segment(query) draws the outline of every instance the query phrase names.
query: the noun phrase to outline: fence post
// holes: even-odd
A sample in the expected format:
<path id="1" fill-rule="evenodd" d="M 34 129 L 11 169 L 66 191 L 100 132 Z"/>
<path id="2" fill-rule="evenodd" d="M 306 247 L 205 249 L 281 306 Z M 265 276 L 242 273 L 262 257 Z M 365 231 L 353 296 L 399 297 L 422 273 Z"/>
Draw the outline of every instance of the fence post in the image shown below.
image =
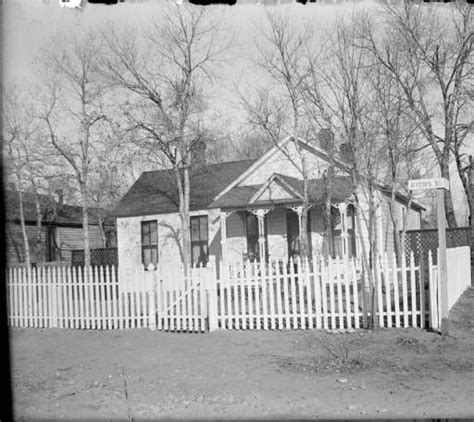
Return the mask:
<path id="1" fill-rule="evenodd" d="M 218 329 L 217 306 L 216 274 L 215 263 L 215 256 L 210 256 L 209 261 L 207 267 L 207 273 L 206 282 L 207 286 L 208 306 L 208 317 L 209 331 L 212 332 Z"/>
<path id="2" fill-rule="evenodd" d="M 148 308 L 149 324 L 149 330 L 155 331 L 157 326 L 156 322 L 156 274 L 154 264 L 150 263 L 147 269 L 148 270 L 146 274 L 147 278 L 147 290 L 149 309 Z"/>
<path id="3" fill-rule="evenodd" d="M 53 266 L 51 269 L 52 278 L 51 276 L 51 281 L 52 305 L 51 314 L 52 318 L 51 325 L 54 329 L 58 327 L 58 286 L 55 268 Z"/>

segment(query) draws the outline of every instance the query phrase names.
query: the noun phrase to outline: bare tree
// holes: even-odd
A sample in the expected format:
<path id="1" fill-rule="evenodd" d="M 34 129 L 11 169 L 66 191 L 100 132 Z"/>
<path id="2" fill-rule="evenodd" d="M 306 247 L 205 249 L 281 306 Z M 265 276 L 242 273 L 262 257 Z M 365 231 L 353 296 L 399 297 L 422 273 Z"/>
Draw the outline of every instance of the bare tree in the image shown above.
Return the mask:
<path id="1" fill-rule="evenodd" d="M 413 178 L 420 175 L 419 152 L 425 148 L 421 147 L 419 126 L 413 120 L 407 110 L 409 110 L 400 87 L 396 83 L 384 67 L 377 63 L 372 69 L 370 77 L 374 92 L 375 122 L 381 149 L 381 159 L 386 163 L 381 180 L 389 190 L 389 214 L 394 234 L 395 251 L 399 264 L 401 260 L 401 256 L 405 252 L 404 241 L 409 211 L 399 220 L 396 210 L 396 205 L 398 201 L 397 195 L 403 193 L 408 199 L 407 209 L 410 209 L 412 199 L 411 194 L 406 188 L 408 179 Z"/>
<path id="2" fill-rule="evenodd" d="M 147 152 L 149 159 L 170 170 L 176 183 L 181 230 L 179 241 L 185 272 L 190 262 L 190 174 L 196 150 L 205 142 L 202 122 L 203 114 L 207 107 L 206 94 L 214 80 L 213 66 L 228 46 L 222 24 L 209 9 L 188 5 L 167 4 L 160 8 L 160 14 L 152 28 L 140 35 L 130 30 L 120 34 L 111 27 L 104 35 L 108 48 L 103 63 L 103 72 L 110 83 L 122 90 L 127 99 L 123 109 L 129 130 L 135 134 L 135 143 Z"/>
<path id="3" fill-rule="evenodd" d="M 52 145 L 57 153 L 70 169 L 79 189 L 81 203 L 85 258 L 85 266 L 90 267 L 89 216 L 88 210 L 90 200 L 89 179 L 100 132 L 98 129 L 105 120 L 106 91 L 98 70 L 98 62 L 102 55 L 100 36 L 92 32 L 76 32 L 68 36 L 57 37 L 52 40 L 51 46 L 44 51 L 39 62 L 39 70 L 44 75 L 43 88 L 37 96 L 38 104 L 38 117 L 41 121 Z"/>
<path id="4" fill-rule="evenodd" d="M 110 217 L 110 212 L 124 194 L 134 179 L 133 174 L 133 167 L 136 162 L 137 148 L 134 144 L 129 142 L 125 143 L 122 137 L 123 134 L 117 129 L 110 118 L 109 124 L 102 133 L 100 141 L 101 146 L 97 151 L 96 159 L 90 175 L 90 199 L 91 203 L 94 207 L 93 214 L 96 219 L 101 237 L 103 247 L 107 247 L 107 234 L 105 224 L 108 217 Z"/>
<path id="5" fill-rule="evenodd" d="M 353 17 L 349 22 L 339 19 L 336 23 L 335 28 L 320 60 L 311 60 L 311 76 L 306 87 L 307 106 L 319 121 L 332 131 L 339 140 L 339 158 L 350 175 L 354 191 L 354 203 L 356 210 L 356 219 L 357 231 L 362 237 L 359 243 L 362 261 L 366 276 L 363 281 L 368 281 L 368 286 L 364 286 L 364 292 L 369 290 L 371 294 L 370 300 L 364 293 L 364 314 L 371 307 L 374 316 L 374 294 L 377 281 L 372 270 L 377 254 L 377 240 L 376 215 L 379 204 L 377 198 L 378 181 L 381 173 L 380 146 L 375 125 L 374 92 L 369 77 L 374 63 L 368 55 L 354 44 L 354 36 L 356 29 L 355 21 Z"/>
<path id="6" fill-rule="evenodd" d="M 42 235 L 42 221 L 44 209 L 44 203 L 40 194 L 40 190 L 47 177 L 47 169 L 54 164 L 46 151 L 45 144 L 33 115 L 32 105 L 24 91 L 17 86 L 9 86 L 4 95 L 3 132 L 3 148 L 7 171 L 7 180 L 14 189 L 18 197 L 19 216 L 23 239 L 25 261 L 29 267 L 31 261 L 40 262 L 43 258 Z M 35 206 L 36 226 L 35 247 L 31 252 L 25 221 L 25 206 L 30 207 Z"/>
<path id="7" fill-rule="evenodd" d="M 305 111 L 304 102 L 304 93 L 305 81 L 308 76 L 308 57 L 306 53 L 313 38 L 311 26 L 307 24 L 298 27 L 288 13 L 274 12 L 267 11 L 266 20 L 268 27 L 260 31 L 261 39 L 257 44 L 259 55 L 257 63 L 275 85 L 271 90 L 267 88 L 262 88 L 258 91 L 256 100 L 250 100 L 239 94 L 248 113 L 250 123 L 288 158 L 291 164 L 302 177 L 303 185 L 303 198 L 300 233 L 300 252 L 303 258 L 309 255 L 309 248 L 307 231 L 310 189 L 309 184 L 309 171 L 305 151 L 301 144 L 301 140 L 305 132 L 304 115 Z M 291 136 L 291 142 L 285 145 L 281 143 L 282 135 Z M 292 149 L 296 150 L 296 156 L 292 153 Z"/>
<path id="8" fill-rule="evenodd" d="M 24 254 L 24 260 L 29 268 L 31 262 L 29 241 L 26 229 L 24 207 L 24 193 L 26 186 L 26 164 L 23 158 L 23 154 L 24 150 L 23 145 L 25 139 L 32 135 L 27 132 L 25 123 L 21 117 L 20 102 L 17 93 L 13 92 L 9 92 L 4 94 L 3 133 L 3 149 L 4 161 L 7 165 L 7 171 L 8 175 L 7 180 L 10 179 L 10 186 L 13 186 L 18 197 L 19 215 L 20 222 L 23 240 Z"/>
<path id="9" fill-rule="evenodd" d="M 448 15 L 437 8 L 420 5 L 406 0 L 400 4 L 387 3 L 384 8 L 383 20 L 387 23 L 381 26 L 381 21 L 367 20 L 360 31 L 359 37 L 362 47 L 370 51 L 374 58 L 388 70 L 402 91 L 407 104 L 420 127 L 426 141 L 430 146 L 436 157 L 442 178 L 450 179 L 449 164 L 452 151 L 461 146 L 467 133 L 465 119 L 472 120 L 468 96 L 463 95 L 467 84 L 472 84 L 474 69 L 472 65 L 472 56 L 474 47 L 473 16 L 472 8 L 466 4 L 458 4 L 450 8 Z M 457 225 L 450 191 L 446 191 L 445 199 L 446 213 L 449 225 L 453 228 Z M 376 28 L 384 28 L 386 36 L 382 38 Z M 467 194 L 465 180 L 461 179 Z M 463 166 L 458 167 L 462 174 Z"/>

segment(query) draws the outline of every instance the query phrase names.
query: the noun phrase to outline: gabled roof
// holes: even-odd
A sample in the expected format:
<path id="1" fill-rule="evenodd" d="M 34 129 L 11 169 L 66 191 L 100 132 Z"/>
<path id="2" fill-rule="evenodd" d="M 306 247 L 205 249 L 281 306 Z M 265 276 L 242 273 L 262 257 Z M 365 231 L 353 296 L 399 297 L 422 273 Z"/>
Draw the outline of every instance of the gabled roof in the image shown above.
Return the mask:
<path id="1" fill-rule="evenodd" d="M 291 136 L 287 136 L 274 146 L 261 157 L 257 160 L 244 172 L 221 191 L 213 200 L 217 200 L 233 188 L 238 185 L 260 167 L 273 156 L 283 149 L 287 143 L 294 138 Z M 326 151 L 318 146 L 310 143 L 302 138 L 298 138 L 298 142 L 301 147 L 324 159 L 329 162 L 330 160 Z M 333 160 L 336 166 L 344 170 L 347 170 L 347 165 L 337 157 L 333 157 Z"/>
<path id="2" fill-rule="evenodd" d="M 59 204 L 51 197 L 47 195 L 39 194 L 39 198 L 42 212 L 42 218 L 43 224 L 64 225 L 71 225 L 78 226 L 82 225 L 82 207 L 68 204 Z M 20 221 L 20 210 L 18 196 L 16 192 L 5 190 L 4 197 L 7 221 Z M 26 223 L 36 223 L 36 206 L 34 198 L 30 192 L 23 195 L 23 211 Z M 89 224 L 98 224 L 98 216 L 100 212 L 105 218 L 105 224 L 109 225 L 113 225 L 114 221 L 108 216 L 109 212 L 107 210 L 90 207 L 88 211 L 89 217 Z"/>
<path id="3" fill-rule="evenodd" d="M 266 190 L 271 190 L 272 185 L 277 185 L 281 187 L 285 193 L 291 196 L 296 199 L 302 199 L 302 196 L 300 192 L 292 186 L 292 184 L 287 182 L 287 181 L 283 175 L 276 173 L 274 173 L 266 182 L 262 184 L 255 194 L 250 198 L 249 202 L 254 203 L 259 200 L 259 199 Z"/>
<path id="4" fill-rule="evenodd" d="M 117 217 L 126 217 L 172 213 L 178 211 L 179 201 L 177 185 L 175 177 L 171 170 L 161 170 L 157 171 L 144 172 L 116 206 L 112 213 Z M 245 160 L 212 164 L 190 170 L 190 210 L 207 209 L 216 195 L 248 169 L 257 160 Z"/>
<path id="5" fill-rule="evenodd" d="M 212 203 L 210 207 L 229 209 L 234 208 L 246 208 L 253 198 L 264 186 L 268 185 L 268 181 L 261 185 L 241 186 L 236 186 L 231 189 Z M 337 176 L 332 179 L 331 197 L 333 202 L 341 202 L 350 198 L 353 192 L 352 184 L 349 177 Z M 320 206 L 326 197 L 327 181 L 323 178 L 309 180 L 309 197 L 310 203 Z M 269 181 L 277 178 L 282 180 L 296 194 L 293 201 L 295 204 L 300 203 L 303 196 L 303 181 L 292 177 L 280 174 L 274 174 L 269 179 Z M 278 199 L 274 201 L 269 200 L 267 201 L 259 201 L 257 205 L 275 205 L 279 203 Z M 285 200 L 286 204 L 292 201 Z"/>

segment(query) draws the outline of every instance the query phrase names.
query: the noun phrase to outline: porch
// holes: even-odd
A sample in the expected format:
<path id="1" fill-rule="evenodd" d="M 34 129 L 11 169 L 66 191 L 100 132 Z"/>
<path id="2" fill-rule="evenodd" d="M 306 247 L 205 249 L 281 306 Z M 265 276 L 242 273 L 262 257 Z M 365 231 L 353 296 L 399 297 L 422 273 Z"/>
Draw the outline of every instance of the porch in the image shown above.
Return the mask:
<path id="1" fill-rule="evenodd" d="M 288 260 L 301 255 L 303 204 L 302 181 L 288 176 L 273 174 L 266 182 L 259 186 L 239 186 L 231 189 L 214 202 L 220 209 L 221 257 L 224 265 L 235 261 L 266 262 L 274 260 Z M 310 180 L 310 188 L 307 227 L 308 251 L 310 256 L 350 258 L 358 255 L 358 238 L 355 228 L 355 210 L 349 181 L 339 176 L 335 181 L 331 194 L 330 237 L 325 217 L 325 205 L 328 193 L 325 179 Z"/>

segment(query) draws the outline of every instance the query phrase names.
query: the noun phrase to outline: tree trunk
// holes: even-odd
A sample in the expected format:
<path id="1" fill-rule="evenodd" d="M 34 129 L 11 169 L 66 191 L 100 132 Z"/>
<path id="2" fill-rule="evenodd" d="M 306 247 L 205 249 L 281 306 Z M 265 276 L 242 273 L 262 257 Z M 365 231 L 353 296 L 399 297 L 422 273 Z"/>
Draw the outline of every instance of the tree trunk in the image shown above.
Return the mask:
<path id="1" fill-rule="evenodd" d="M 41 207 L 38 194 L 35 187 L 35 195 L 36 217 L 36 235 L 35 256 L 36 263 L 44 261 L 43 248 L 41 240 L 42 238 L 42 214 Z"/>
<path id="2" fill-rule="evenodd" d="M 30 253 L 28 236 L 27 234 L 24 213 L 23 200 L 23 196 L 20 188 L 19 190 L 18 188 L 19 211 L 20 215 L 20 223 L 22 232 L 24 247 L 24 256 L 25 262 L 28 268 L 29 268 L 31 264 L 30 257 Z"/>
<path id="3" fill-rule="evenodd" d="M 303 260 L 309 256 L 308 230 L 308 222 L 309 200 L 309 196 L 308 177 L 305 170 L 303 174 L 303 203 L 301 221 L 301 228 L 300 232 L 301 240 L 300 238 L 301 252 L 301 256 Z"/>
<path id="4" fill-rule="evenodd" d="M 394 241 L 395 251 L 397 262 L 400 266 L 401 260 L 402 248 L 401 246 L 398 222 L 395 215 L 395 210 L 396 200 L 395 189 L 396 188 L 392 187 L 389 210 L 390 212 L 390 217 L 394 233 Z"/>
<path id="5" fill-rule="evenodd" d="M 376 268 L 376 260 L 377 254 L 376 239 L 373 238 L 376 236 L 375 217 L 375 207 L 372 189 L 369 186 L 369 219 L 368 223 L 369 245 L 369 267 L 368 271 L 369 275 L 368 279 L 369 281 L 370 298 L 371 304 L 371 316 L 370 320 L 372 329 L 375 329 L 375 315 L 376 311 L 375 307 L 376 301 L 375 302 L 376 281 L 373 276 Z"/>
<path id="6" fill-rule="evenodd" d="M 362 237 L 362 227 L 361 214 L 362 210 L 358 201 L 356 197 L 356 220 L 357 230 L 359 235 L 360 241 L 360 247 L 362 256 L 363 272 L 362 280 L 363 318 L 363 324 L 364 328 L 368 328 L 368 324 L 367 313 L 369 306 L 369 300 L 367 296 L 367 289 L 368 291 L 367 281 L 369 281 L 369 287 L 370 285 L 370 280 L 367 279 L 370 277 L 370 267 L 368 259 L 368 256 L 364 239 Z"/>
<path id="7" fill-rule="evenodd" d="M 89 225 L 88 212 L 87 190 L 87 186 L 85 182 L 80 183 L 82 206 L 83 228 L 84 252 L 84 261 L 85 269 L 89 268 L 91 264 L 90 253 Z"/>
<path id="8" fill-rule="evenodd" d="M 188 269 L 192 264 L 191 259 L 191 248 L 190 225 L 190 215 L 189 210 L 190 194 L 190 190 L 189 169 L 185 168 L 183 171 L 183 202 L 181 219 L 182 223 L 183 245 L 183 263 L 186 276 Z"/>
<path id="9" fill-rule="evenodd" d="M 107 240 L 104 225 L 104 219 L 101 213 L 99 212 L 97 216 L 97 220 L 100 234 L 102 243 L 102 247 L 105 248 L 107 247 Z"/>
<path id="10" fill-rule="evenodd" d="M 457 224 L 453 205 L 452 200 L 451 192 L 449 189 L 445 191 L 444 199 L 445 205 L 446 217 L 448 224 L 449 228 L 457 227 Z M 441 176 L 449 181 L 450 181 L 449 164 L 449 158 L 445 153 L 441 159 L 440 164 Z"/>
<path id="11" fill-rule="evenodd" d="M 327 189 L 326 193 L 325 210 L 325 220 L 327 239 L 328 248 L 328 252 L 329 258 L 333 256 L 335 251 L 334 250 L 333 227 L 332 222 L 332 195 L 331 197 L 332 187 L 333 172 L 334 168 L 332 163 L 328 169 L 326 188 Z"/>
<path id="12" fill-rule="evenodd" d="M 467 181 L 468 181 L 468 189 L 467 196 L 469 211 L 469 217 L 468 219 L 470 228 L 474 228 L 474 160 L 471 154 L 469 160 L 469 165 Z"/>

